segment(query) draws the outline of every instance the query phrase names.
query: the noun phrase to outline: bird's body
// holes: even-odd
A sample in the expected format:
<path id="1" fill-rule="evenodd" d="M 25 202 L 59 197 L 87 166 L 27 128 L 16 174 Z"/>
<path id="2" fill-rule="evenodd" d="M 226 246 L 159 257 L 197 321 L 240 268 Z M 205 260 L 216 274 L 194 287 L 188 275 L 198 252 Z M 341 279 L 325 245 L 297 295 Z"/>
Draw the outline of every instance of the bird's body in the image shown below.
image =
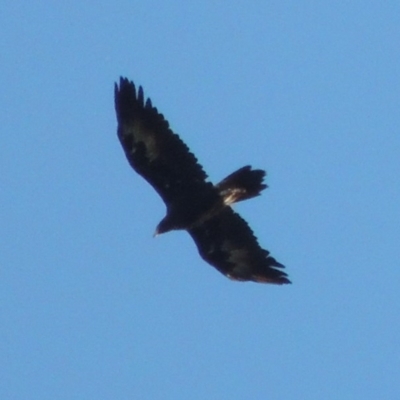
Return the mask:
<path id="1" fill-rule="evenodd" d="M 270 256 L 268 251 L 262 249 L 249 226 L 240 216 L 231 209 L 230 204 L 257 196 L 267 186 L 262 182 L 266 172 L 259 170 L 254 170 L 249 166 L 241 168 L 230 175 L 215 186 L 207 180 L 207 176 L 195 157 L 177 135 L 169 128 L 169 124 L 147 98 L 145 102 L 142 87 L 137 92 L 134 83 L 121 77 L 119 85 L 115 84 L 115 102 L 118 124 L 118 136 L 130 165 L 153 186 L 165 203 L 167 208 L 166 217 L 157 225 L 156 233 L 161 234 L 173 230 L 187 230 L 194 240 L 203 259 L 212 265 L 225 275 L 234 280 L 264 282 L 279 284 L 290 283 L 282 269 L 283 265 Z"/>

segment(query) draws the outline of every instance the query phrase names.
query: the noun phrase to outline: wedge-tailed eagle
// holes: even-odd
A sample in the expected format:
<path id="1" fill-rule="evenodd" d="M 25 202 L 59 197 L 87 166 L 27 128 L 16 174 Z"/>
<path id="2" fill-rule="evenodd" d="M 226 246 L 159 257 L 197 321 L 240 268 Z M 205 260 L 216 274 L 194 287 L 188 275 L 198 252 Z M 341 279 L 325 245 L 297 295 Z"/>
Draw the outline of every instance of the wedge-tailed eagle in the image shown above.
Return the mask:
<path id="1" fill-rule="evenodd" d="M 115 105 L 118 124 L 118 136 L 128 161 L 135 171 L 143 177 L 157 192 L 166 204 L 166 215 L 156 228 L 156 235 L 173 230 L 187 230 L 193 239 L 202 258 L 227 277 L 239 281 L 251 281 L 278 284 L 290 283 L 286 273 L 282 271 L 283 265 L 276 261 L 267 250 L 261 248 L 250 227 L 230 206 L 234 203 L 256 197 L 267 187 L 263 182 L 265 172 L 248 166 L 239 169 L 216 185 L 209 182 L 203 168 L 181 139 L 170 129 L 169 124 L 153 105 L 150 99 L 145 100 L 142 87 L 136 88 L 133 82 L 121 77 L 119 84 L 115 83 Z"/>

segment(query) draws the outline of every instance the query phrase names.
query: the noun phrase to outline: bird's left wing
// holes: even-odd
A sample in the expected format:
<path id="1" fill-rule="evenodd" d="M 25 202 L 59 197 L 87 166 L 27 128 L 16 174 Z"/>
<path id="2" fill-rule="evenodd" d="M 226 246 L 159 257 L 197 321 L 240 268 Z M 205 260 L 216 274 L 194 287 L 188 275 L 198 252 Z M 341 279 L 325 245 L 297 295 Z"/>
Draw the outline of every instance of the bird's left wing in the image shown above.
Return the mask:
<path id="1" fill-rule="evenodd" d="M 142 86 L 137 91 L 134 83 L 125 78 L 121 78 L 119 84 L 115 84 L 115 105 L 118 123 L 118 136 L 130 165 L 145 179 L 149 182 L 162 198 L 167 206 L 183 200 L 194 203 L 203 195 L 210 193 L 217 197 L 216 191 L 211 183 L 206 181 L 207 176 L 202 167 L 186 145 L 170 128 L 169 124 L 162 114 L 154 107 L 148 98 L 145 102 Z"/>
<path id="2" fill-rule="evenodd" d="M 199 225 L 188 230 L 195 242 L 202 258 L 222 273 L 233 280 L 246 281 L 252 281 L 265 283 L 282 284 L 290 283 L 286 273 L 282 271 L 283 265 L 277 262 L 270 254 L 267 250 L 262 249 L 247 222 L 243 219 L 228 206 L 223 211 Z"/>

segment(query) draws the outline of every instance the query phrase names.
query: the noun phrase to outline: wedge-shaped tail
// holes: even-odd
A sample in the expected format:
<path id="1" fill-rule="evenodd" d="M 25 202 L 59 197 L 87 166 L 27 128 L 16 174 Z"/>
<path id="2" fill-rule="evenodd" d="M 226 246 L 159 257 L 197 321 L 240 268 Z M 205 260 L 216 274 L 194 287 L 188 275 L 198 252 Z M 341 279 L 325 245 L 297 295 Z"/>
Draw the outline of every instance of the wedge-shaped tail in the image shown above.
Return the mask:
<path id="1" fill-rule="evenodd" d="M 253 170 L 251 166 L 246 166 L 239 169 L 228 176 L 219 183 L 216 186 L 224 200 L 225 205 L 229 205 L 241 201 L 255 197 L 260 195 L 262 190 L 263 190 L 268 186 L 262 182 L 266 174 L 264 170 Z"/>

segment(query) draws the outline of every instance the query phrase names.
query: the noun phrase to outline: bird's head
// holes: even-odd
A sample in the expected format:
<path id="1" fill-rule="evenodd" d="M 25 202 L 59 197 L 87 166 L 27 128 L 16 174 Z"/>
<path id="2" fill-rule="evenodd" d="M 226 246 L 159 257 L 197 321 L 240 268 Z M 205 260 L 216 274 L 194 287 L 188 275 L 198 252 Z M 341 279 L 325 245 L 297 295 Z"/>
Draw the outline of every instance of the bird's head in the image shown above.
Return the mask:
<path id="1" fill-rule="evenodd" d="M 174 229 L 175 229 L 173 224 L 171 220 L 168 215 L 162 219 L 156 228 L 155 232 L 153 236 L 155 237 L 159 235 L 170 231 Z"/>

